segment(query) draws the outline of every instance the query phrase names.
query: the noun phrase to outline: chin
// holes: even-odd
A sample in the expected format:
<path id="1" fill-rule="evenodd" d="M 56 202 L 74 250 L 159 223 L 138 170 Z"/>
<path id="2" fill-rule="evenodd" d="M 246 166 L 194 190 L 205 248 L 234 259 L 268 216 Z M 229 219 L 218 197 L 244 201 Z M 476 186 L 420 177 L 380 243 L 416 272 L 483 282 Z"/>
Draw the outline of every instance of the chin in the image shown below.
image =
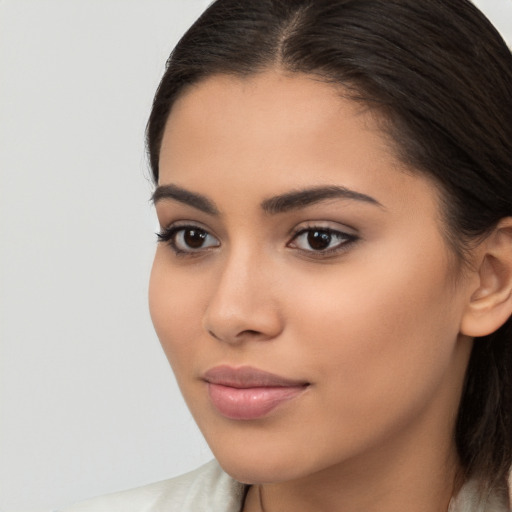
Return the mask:
<path id="1" fill-rule="evenodd" d="M 227 446 L 211 445 L 212 451 L 224 471 L 237 481 L 247 484 L 277 483 L 299 479 L 320 469 L 316 467 L 315 461 L 309 460 L 304 450 L 287 446 L 285 442 L 275 444 L 269 443 L 264 445 L 256 443 L 233 444 Z"/>

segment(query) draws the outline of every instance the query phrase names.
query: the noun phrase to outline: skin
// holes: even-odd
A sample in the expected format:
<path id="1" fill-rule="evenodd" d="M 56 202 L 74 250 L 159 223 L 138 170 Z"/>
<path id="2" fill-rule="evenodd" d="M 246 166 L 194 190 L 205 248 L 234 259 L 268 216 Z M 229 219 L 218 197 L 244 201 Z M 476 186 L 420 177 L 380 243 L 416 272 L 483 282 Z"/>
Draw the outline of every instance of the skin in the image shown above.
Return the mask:
<path id="1" fill-rule="evenodd" d="M 472 341 L 459 330 L 474 284 L 468 273 L 461 274 L 443 235 L 438 190 L 427 178 L 403 168 L 380 129 L 375 114 L 340 96 L 340 90 L 306 75 L 288 74 L 275 70 L 244 78 L 214 76 L 189 89 L 174 105 L 165 130 L 161 151 L 159 185 L 174 185 L 208 198 L 218 213 L 202 211 L 185 198 L 157 197 L 156 208 L 161 227 L 192 224 L 209 233 L 204 246 L 177 255 L 168 242 L 158 244 L 150 284 L 150 309 L 155 328 L 194 418 L 223 468 L 237 480 L 252 484 L 243 510 L 293 511 L 411 511 L 446 511 L 459 467 L 453 439 L 454 424 Z M 247 365 L 310 384 L 306 391 L 258 420 L 235 420 L 224 417 L 212 406 L 202 374 L 212 367 L 225 364 L 234 367 Z M 261 203 L 277 195 L 323 186 L 340 186 L 373 198 L 376 202 L 344 197 L 331 198 L 279 213 L 264 211 Z M 333 240 L 338 252 L 313 251 L 306 236 L 295 232 L 315 227 L 349 234 Z M 173 240 L 183 249 L 183 238 L 176 235 Z"/>

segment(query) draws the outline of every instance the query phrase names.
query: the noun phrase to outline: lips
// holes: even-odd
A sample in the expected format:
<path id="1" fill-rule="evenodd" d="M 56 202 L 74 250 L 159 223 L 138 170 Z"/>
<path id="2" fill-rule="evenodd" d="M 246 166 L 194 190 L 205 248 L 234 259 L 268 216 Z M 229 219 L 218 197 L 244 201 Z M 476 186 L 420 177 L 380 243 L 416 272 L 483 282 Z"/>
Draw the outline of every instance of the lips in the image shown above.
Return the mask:
<path id="1" fill-rule="evenodd" d="M 204 374 L 203 379 L 208 385 L 208 394 L 213 405 L 220 414 L 230 419 L 243 420 L 253 420 L 263 417 L 281 405 L 297 397 L 307 389 L 309 382 L 293 380 L 247 366 L 236 368 L 225 366 L 219 366 L 209 370 Z"/>

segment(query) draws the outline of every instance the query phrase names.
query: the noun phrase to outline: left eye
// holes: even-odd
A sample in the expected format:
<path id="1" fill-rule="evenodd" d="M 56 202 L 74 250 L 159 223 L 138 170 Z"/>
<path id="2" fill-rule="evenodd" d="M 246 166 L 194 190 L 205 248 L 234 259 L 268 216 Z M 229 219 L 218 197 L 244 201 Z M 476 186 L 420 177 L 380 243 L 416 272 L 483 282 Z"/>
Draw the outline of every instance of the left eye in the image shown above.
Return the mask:
<path id="1" fill-rule="evenodd" d="M 216 238 L 207 231 L 195 226 L 176 226 L 165 230 L 157 236 L 160 241 L 168 242 L 173 250 L 178 254 L 198 252 L 213 247 L 218 247 L 220 244 Z"/>
<path id="2" fill-rule="evenodd" d="M 295 235 L 289 246 L 297 248 L 306 251 L 320 253 L 334 251 L 344 245 L 355 240 L 356 236 L 326 228 L 309 228 L 300 231 Z"/>
<path id="3" fill-rule="evenodd" d="M 174 238 L 174 243 L 177 249 L 182 251 L 204 249 L 218 245 L 218 241 L 206 231 L 198 228 L 185 228 L 176 232 Z"/>

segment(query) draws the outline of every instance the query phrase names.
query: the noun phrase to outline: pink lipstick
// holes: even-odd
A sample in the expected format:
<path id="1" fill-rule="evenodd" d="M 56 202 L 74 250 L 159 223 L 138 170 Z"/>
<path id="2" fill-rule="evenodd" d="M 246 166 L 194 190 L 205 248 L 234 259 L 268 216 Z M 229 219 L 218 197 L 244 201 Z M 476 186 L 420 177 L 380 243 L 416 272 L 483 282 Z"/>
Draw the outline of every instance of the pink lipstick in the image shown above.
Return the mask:
<path id="1" fill-rule="evenodd" d="M 220 414 L 230 419 L 245 420 L 251 420 L 263 417 L 282 404 L 298 396 L 305 391 L 309 384 L 304 381 L 293 380 L 247 366 L 236 368 L 225 366 L 219 366 L 208 370 L 202 378 L 208 383 L 208 391 L 211 402 Z"/>

